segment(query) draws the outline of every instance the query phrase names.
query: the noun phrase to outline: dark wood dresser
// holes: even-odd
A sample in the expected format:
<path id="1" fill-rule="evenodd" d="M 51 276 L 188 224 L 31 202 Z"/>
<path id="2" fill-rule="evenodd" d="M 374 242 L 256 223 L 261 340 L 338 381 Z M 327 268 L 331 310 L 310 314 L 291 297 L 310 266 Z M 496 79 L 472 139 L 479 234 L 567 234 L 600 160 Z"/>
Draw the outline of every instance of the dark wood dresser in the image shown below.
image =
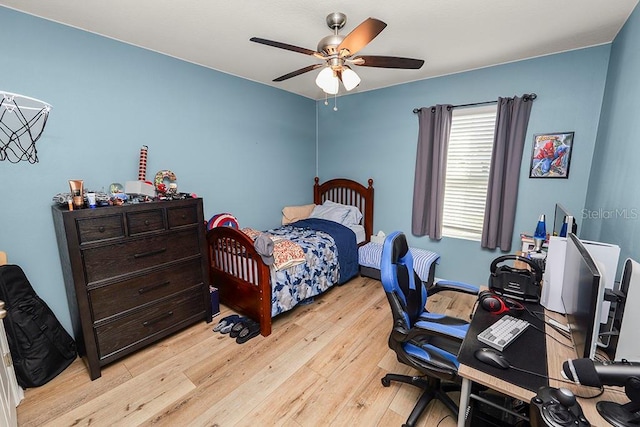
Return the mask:
<path id="1" fill-rule="evenodd" d="M 52 206 L 54 222 L 73 327 L 80 354 L 86 357 L 92 381 L 101 376 L 101 367 L 189 325 L 201 320 L 211 321 L 211 307 L 209 295 L 206 238 L 201 199 L 173 200 L 69 211 L 61 206 Z"/>

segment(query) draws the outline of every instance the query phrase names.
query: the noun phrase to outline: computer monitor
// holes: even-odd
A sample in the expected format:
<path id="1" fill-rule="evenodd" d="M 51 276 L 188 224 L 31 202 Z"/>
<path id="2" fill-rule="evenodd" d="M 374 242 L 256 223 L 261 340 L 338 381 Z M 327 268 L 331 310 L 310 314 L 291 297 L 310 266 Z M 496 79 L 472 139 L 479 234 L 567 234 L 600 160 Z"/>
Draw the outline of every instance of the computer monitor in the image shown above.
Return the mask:
<path id="1" fill-rule="evenodd" d="M 640 342 L 637 331 L 640 324 L 640 311 L 636 309 L 640 304 L 640 263 L 630 258 L 625 261 L 620 284 L 619 291 L 624 297 L 619 299 L 616 303 L 614 322 L 614 330 L 618 330 L 618 334 L 613 334 L 612 339 L 612 345 L 609 353 L 612 360 L 619 360 L 626 359 L 632 361 L 640 361 Z"/>
<path id="2" fill-rule="evenodd" d="M 561 297 L 574 345 L 576 349 L 578 358 L 594 358 L 598 340 L 602 305 L 604 294 L 604 286 L 601 275 L 595 262 L 581 241 L 572 233 L 568 233 L 566 250 L 562 292 Z"/>
<path id="3" fill-rule="evenodd" d="M 577 234 L 577 224 L 574 217 L 564 206 L 557 202 L 555 206 L 554 216 L 554 220 L 552 232 L 553 236 L 565 237 L 570 232 Z"/>

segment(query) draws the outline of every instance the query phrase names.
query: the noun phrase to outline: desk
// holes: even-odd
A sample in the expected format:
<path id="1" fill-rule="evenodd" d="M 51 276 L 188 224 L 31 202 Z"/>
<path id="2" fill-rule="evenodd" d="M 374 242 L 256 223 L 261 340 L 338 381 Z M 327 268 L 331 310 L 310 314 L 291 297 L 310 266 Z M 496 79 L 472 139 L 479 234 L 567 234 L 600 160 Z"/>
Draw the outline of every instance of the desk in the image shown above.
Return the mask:
<path id="1" fill-rule="evenodd" d="M 458 418 L 458 427 L 465 427 L 472 383 L 478 383 L 504 394 L 528 402 L 535 396 L 535 392 L 500 379 L 481 370 L 460 363 L 458 373 L 462 379 L 462 388 L 460 398 L 460 408 Z M 562 379 L 561 374 L 562 365 L 565 360 L 577 358 L 575 350 L 564 346 L 555 341 L 551 336 L 563 342 L 568 340 L 550 327 L 546 325 L 546 350 L 548 375 L 553 378 L 548 382 L 551 387 L 563 387 L 569 389 L 576 395 L 594 395 L 598 392 L 595 388 L 575 386 L 573 383 L 555 380 Z M 607 387 L 602 395 L 594 399 L 577 398 L 581 406 L 585 416 L 594 427 L 606 427 L 610 425 L 597 413 L 596 402 L 603 400 L 627 404 L 628 400 L 622 387 Z M 548 315 L 553 317 L 560 322 L 564 322 L 563 316 L 556 313 L 544 310 Z M 517 346 L 524 335 L 510 345 Z M 518 366 L 526 369 L 528 366 Z M 471 339 L 476 340 L 474 335 Z"/>

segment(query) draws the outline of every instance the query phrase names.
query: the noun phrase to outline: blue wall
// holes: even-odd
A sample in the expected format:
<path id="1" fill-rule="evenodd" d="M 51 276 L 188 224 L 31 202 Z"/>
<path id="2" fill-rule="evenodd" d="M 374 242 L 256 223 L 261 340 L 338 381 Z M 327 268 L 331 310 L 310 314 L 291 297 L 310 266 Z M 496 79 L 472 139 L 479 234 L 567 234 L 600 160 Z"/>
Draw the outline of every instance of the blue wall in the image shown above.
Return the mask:
<path id="1" fill-rule="evenodd" d="M 622 273 L 622 266 L 627 256 L 640 261 L 640 193 L 637 188 L 640 177 L 640 169 L 637 162 L 640 157 L 640 68 L 640 8 L 636 8 L 612 44 L 608 75 L 594 158 L 594 166 L 591 172 L 588 195 L 583 219 L 585 237 L 594 240 L 612 242 L 620 245 L 621 251 L 618 276 Z"/>
<path id="2" fill-rule="evenodd" d="M 206 219 L 218 212 L 233 212 L 243 227 L 267 228 L 279 224 L 284 204 L 311 203 L 316 151 L 315 119 L 316 107 L 312 100 L 155 53 L 0 7 L 0 30 L 3 46 L 0 56 L 0 89 L 44 100 L 53 106 L 45 132 L 37 143 L 39 164 L 0 162 L 2 209 L 0 213 L 0 249 L 8 252 L 9 262 L 22 266 L 38 293 L 51 307 L 68 330 L 71 326 L 50 207 L 53 194 L 69 191 L 68 179 L 83 179 L 87 188 L 96 190 L 107 189 L 111 183 L 137 179 L 139 150 L 142 145 L 149 145 L 148 179 L 160 170 L 169 169 L 177 175 L 179 191 L 196 193 L 204 199 Z"/>
<path id="3" fill-rule="evenodd" d="M 489 263 L 502 252 L 481 250 L 479 242 L 448 238 L 437 241 L 411 235 L 411 211 L 417 137 L 417 116 L 411 111 L 415 108 L 442 103 L 465 104 L 534 92 L 538 95 L 531 113 L 523 159 L 512 251 L 520 249 L 519 232 L 533 233 L 539 214 L 546 214 L 548 226 L 552 225 L 555 203 L 559 201 L 577 216 L 584 206 L 606 76 L 610 45 L 596 47 L 416 82 L 364 93 L 345 96 L 338 99 L 338 111 L 319 103 L 319 168 L 321 177 L 342 175 L 362 181 L 372 176 L 375 187 L 375 229 L 384 231 L 403 230 L 407 235 L 411 245 L 440 253 L 442 257 L 436 274 L 440 277 L 485 285 L 489 272 Z M 574 131 L 575 136 L 569 179 L 528 179 L 528 173 L 534 133 Z"/>
<path id="4" fill-rule="evenodd" d="M 387 231 L 402 230 L 409 234 L 411 244 L 443 254 L 437 276 L 485 284 L 490 261 L 502 253 L 480 249 L 477 242 L 445 238 L 439 242 L 410 235 L 411 203 L 418 120 L 412 108 L 442 103 L 463 104 L 534 92 L 538 94 L 532 110 L 523 159 L 513 250 L 519 248 L 518 232 L 532 232 L 539 214 L 545 213 L 550 220 L 557 200 L 577 214 L 582 237 L 619 243 L 625 253 L 637 255 L 637 221 L 581 220 L 584 205 L 636 207 L 638 195 L 627 194 L 639 172 L 632 172 L 629 153 L 636 154 L 637 121 L 639 85 L 635 79 L 640 61 L 636 52 L 639 27 L 637 9 L 612 46 L 607 45 L 436 78 L 338 98 L 338 110 L 295 95 L 0 7 L 0 27 L 3 37 L 1 89 L 42 99 L 54 105 L 48 124 L 38 146 L 39 164 L 0 162 L 3 204 L 0 214 L 0 249 L 8 252 L 10 262 L 23 266 L 38 293 L 49 303 L 67 329 L 71 329 L 50 209 L 52 195 L 68 190 L 68 179 L 84 179 L 87 187 L 99 190 L 112 183 L 136 179 L 140 146 L 149 145 L 149 175 L 166 168 L 176 172 L 180 191 L 194 192 L 204 198 L 206 217 L 225 210 L 234 213 L 243 225 L 264 229 L 279 223 L 281 206 L 311 202 L 310 187 L 318 165 L 321 179 L 343 176 L 364 182 L 373 177 L 376 190 L 375 228 Z M 528 179 L 528 170 L 533 134 L 553 131 L 575 131 L 575 143 L 569 180 Z M 316 160 L 316 113 L 318 128 L 318 156 Z"/>

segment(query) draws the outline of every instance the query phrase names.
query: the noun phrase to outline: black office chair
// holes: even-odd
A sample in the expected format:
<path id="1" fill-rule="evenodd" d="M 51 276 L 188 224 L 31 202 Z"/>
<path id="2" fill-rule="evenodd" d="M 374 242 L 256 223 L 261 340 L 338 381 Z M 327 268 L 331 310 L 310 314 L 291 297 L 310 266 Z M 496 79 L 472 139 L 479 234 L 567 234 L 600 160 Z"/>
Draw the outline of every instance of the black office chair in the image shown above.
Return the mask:
<path id="1" fill-rule="evenodd" d="M 458 405 L 445 393 L 460 390 L 460 382 L 457 374 L 458 366 L 457 356 L 460 346 L 468 328 L 468 322 L 463 320 L 435 313 L 431 313 L 426 310 L 427 296 L 445 290 L 449 290 L 473 294 L 478 294 L 479 289 L 474 286 L 456 282 L 440 281 L 427 290 L 413 269 L 413 259 L 404 234 L 400 232 L 394 232 L 385 239 L 381 260 L 381 280 L 393 313 L 393 328 L 388 340 L 389 346 L 396 354 L 398 361 L 419 371 L 424 376 L 412 376 L 393 374 L 388 374 L 380 380 L 385 387 L 389 387 L 392 380 L 417 386 L 424 391 L 404 425 L 410 427 L 414 425 L 431 400 L 437 399 L 444 403 L 454 414 L 458 414 Z"/>

